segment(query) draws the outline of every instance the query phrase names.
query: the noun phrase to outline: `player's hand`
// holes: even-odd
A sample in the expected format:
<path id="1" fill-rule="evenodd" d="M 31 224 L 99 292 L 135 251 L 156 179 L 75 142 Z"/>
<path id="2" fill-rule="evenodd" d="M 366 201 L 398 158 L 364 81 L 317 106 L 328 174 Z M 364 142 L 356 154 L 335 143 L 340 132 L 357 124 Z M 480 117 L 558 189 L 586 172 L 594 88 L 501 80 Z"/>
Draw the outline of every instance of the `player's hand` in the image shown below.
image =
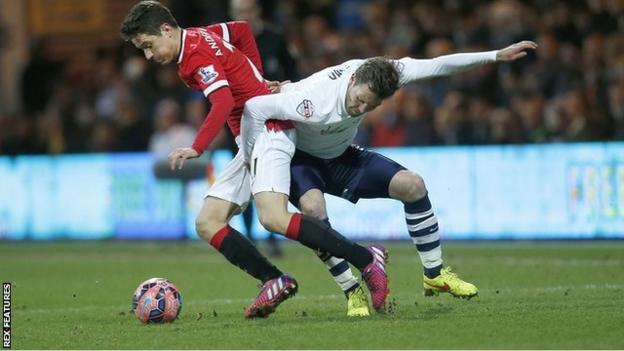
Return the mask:
<path id="1" fill-rule="evenodd" d="M 535 50 L 538 46 L 535 42 L 531 41 L 522 41 L 511 45 L 498 51 L 496 57 L 497 61 L 512 61 L 522 57 L 526 56 L 528 50 Z"/>
<path id="2" fill-rule="evenodd" d="M 178 148 L 171 152 L 168 157 L 169 164 L 172 171 L 176 169 L 176 165 L 179 161 L 178 169 L 182 169 L 185 159 L 191 159 L 196 158 L 200 156 L 199 153 L 192 148 L 187 147 L 185 148 Z"/>
<path id="3" fill-rule="evenodd" d="M 282 82 L 276 81 L 269 81 L 267 80 L 266 82 L 272 94 L 273 93 L 279 93 L 281 90 L 281 86 L 285 84 L 291 83 L 290 79 Z"/>

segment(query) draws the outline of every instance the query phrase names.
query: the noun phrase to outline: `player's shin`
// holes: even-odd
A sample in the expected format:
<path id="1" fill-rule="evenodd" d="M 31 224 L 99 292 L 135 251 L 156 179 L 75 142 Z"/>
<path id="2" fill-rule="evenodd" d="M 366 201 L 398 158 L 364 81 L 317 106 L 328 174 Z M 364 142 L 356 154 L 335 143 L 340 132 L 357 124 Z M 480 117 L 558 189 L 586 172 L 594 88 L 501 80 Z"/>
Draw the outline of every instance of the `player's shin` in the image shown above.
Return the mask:
<path id="1" fill-rule="evenodd" d="M 317 251 L 317 255 L 325 265 L 335 282 L 341 289 L 347 298 L 350 292 L 360 287 L 360 284 L 353 274 L 346 260 L 340 258 L 334 257 L 327 252 Z M 331 227 L 330 220 L 326 219 L 322 221 L 329 227 Z"/>
<path id="2" fill-rule="evenodd" d="M 428 195 L 426 195 L 422 198 L 412 203 L 404 203 L 405 215 L 409 234 L 413 241 L 419 254 L 423 267 L 425 276 L 432 278 L 438 276 L 442 267 L 442 254 L 437 219 L 433 211 Z"/>
<path id="3" fill-rule="evenodd" d="M 322 260 L 335 282 L 341 289 L 347 298 L 350 292 L 360 287 L 359 283 L 353 274 L 346 260 L 341 258 L 334 257 L 327 253 L 323 252 L 317 252 L 318 257 Z"/>
<path id="4" fill-rule="evenodd" d="M 288 238 L 298 241 L 304 245 L 314 250 L 328 252 L 334 256 L 346 259 L 350 263 L 361 270 L 373 261 L 373 255 L 365 248 L 347 239 L 336 231 L 329 227 L 321 221 L 312 217 L 296 213 L 291 216 L 286 235 Z"/>
<path id="5" fill-rule="evenodd" d="M 229 226 L 225 226 L 214 235 L 209 243 L 225 256 L 227 260 L 263 283 L 269 280 L 281 276 L 283 273 L 268 261 L 257 249 L 252 242 L 235 229 Z"/>

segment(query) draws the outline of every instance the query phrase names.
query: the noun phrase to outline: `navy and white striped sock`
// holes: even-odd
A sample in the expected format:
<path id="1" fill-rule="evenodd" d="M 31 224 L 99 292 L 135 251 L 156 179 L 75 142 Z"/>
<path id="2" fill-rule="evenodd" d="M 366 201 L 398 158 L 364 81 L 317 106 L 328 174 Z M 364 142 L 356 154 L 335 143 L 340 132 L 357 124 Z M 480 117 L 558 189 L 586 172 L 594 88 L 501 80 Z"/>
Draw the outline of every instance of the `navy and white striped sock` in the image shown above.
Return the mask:
<path id="1" fill-rule="evenodd" d="M 412 203 L 404 203 L 405 215 L 409 234 L 413 241 L 419 254 L 423 267 L 425 276 L 429 278 L 433 278 L 440 274 L 442 266 L 442 254 L 437 219 L 433 211 L 428 195 L 426 195 L 421 199 Z"/>
<path id="2" fill-rule="evenodd" d="M 332 256 L 326 252 L 322 252 L 316 251 L 317 255 L 324 263 L 331 274 L 334 280 L 342 290 L 347 297 L 348 293 L 356 289 L 360 286 L 357 279 L 353 274 L 346 260 Z M 332 227 L 328 219 L 322 220 L 330 227 Z"/>

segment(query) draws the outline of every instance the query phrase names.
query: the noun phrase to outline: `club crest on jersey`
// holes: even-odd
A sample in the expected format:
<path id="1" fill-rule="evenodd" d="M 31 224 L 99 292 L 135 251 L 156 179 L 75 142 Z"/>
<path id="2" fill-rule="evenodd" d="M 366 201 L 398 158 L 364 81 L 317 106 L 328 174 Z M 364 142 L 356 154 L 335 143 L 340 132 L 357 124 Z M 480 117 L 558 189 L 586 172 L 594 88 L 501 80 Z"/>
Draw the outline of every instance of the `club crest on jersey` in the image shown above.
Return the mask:
<path id="1" fill-rule="evenodd" d="M 314 107 L 311 101 L 307 99 L 304 99 L 297 107 L 296 112 L 306 118 L 310 118 L 313 115 L 314 111 Z"/>
<path id="2" fill-rule="evenodd" d="M 210 66 L 203 67 L 198 70 L 198 74 L 199 74 L 201 78 L 201 82 L 204 84 L 208 84 L 212 82 L 217 78 L 219 74 L 215 70 L 214 65 L 208 65 Z"/>

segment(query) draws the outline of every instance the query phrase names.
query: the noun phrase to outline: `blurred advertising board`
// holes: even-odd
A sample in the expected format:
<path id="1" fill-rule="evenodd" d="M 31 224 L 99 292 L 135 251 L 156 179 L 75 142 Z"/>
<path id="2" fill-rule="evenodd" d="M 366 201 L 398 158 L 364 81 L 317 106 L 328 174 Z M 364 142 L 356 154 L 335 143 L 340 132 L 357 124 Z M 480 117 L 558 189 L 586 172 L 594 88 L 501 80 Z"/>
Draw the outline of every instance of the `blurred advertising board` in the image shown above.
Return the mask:
<path id="1" fill-rule="evenodd" d="M 624 238 L 624 143 L 593 143 L 514 146 L 389 148 L 376 150 L 423 176 L 445 239 L 569 239 Z M 77 155 L 0 157 L 0 238 L 13 240 L 86 239 L 163 239 L 196 238 L 194 220 L 209 184 L 205 178 L 184 183 L 175 179 L 159 179 L 154 176 L 152 156 L 144 153 L 127 154 L 89 154 Z M 409 239 L 405 229 L 403 207 L 400 202 L 386 199 L 360 200 L 357 205 L 333 196 L 326 196 L 329 217 L 333 227 L 348 237 L 355 239 Z M 228 151 L 213 152 L 211 161 L 217 176 L 232 157 Z M 267 235 L 255 218 L 252 231 L 257 239 Z M 246 233 L 240 216 L 235 216 L 231 224 L 241 232 Z"/>

